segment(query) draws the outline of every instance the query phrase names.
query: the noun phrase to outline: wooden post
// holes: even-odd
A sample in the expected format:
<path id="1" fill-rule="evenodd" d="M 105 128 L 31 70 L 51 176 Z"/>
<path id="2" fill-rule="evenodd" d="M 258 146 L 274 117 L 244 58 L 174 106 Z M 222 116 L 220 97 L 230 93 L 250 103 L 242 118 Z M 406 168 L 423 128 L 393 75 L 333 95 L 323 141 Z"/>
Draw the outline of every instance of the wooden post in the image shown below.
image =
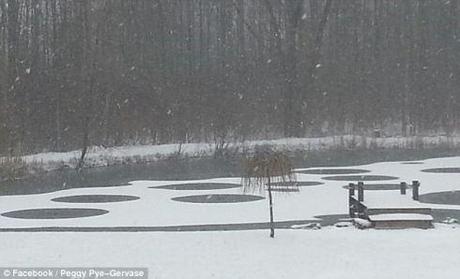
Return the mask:
<path id="1" fill-rule="evenodd" d="M 354 199 L 351 197 L 349 197 L 349 214 L 350 218 L 354 218 L 355 216 L 355 208 Z"/>
<path id="2" fill-rule="evenodd" d="M 400 191 L 401 195 L 405 195 L 406 194 L 407 184 L 406 182 L 401 182 L 400 185 Z"/>
<path id="3" fill-rule="evenodd" d="M 362 202 L 363 200 L 364 202 L 364 183 L 362 182 L 358 182 L 358 201 Z"/>
<path id="4" fill-rule="evenodd" d="M 417 200 L 418 202 L 419 198 L 419 189 L 420 185 L 419 181 L 414 180 L 412 183 L 412 196 L 413 200 Z"/>
<path id="5" fill-rule="evenodd" d="M 349 192 L 349 214 L 350 218 L 354 218 L 355 216 L 356 208 L 354 196 L 355 192 L 355 186 L 353 183 L 349 183 L 348 194 Z"/>
<path id="6" fill-rule="evenodd" d="M 270 176 L 268 170 L 267 171 L 268 184 L 269 202 L 270 220 L 270 237 L 273 238 L 274 238 L 275 233 L 274 228 L 273 206 L 272 195 L 271 183 Z"/>
<path id="7" fill-rule="evenodd" d="M 348 189 L 349 191 L 349 195 L 350 197 L 355 195 L 355 185 L 353 183 L 349 183 Z"/>

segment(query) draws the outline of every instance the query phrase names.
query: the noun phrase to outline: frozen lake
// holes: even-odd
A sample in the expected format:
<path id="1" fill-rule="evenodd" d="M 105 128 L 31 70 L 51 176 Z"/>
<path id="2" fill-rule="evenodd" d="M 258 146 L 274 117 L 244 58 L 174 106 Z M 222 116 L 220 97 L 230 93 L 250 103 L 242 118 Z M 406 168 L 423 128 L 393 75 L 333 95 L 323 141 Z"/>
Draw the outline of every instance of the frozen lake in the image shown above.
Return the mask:
<path id="1" fill-rule="evenodd" d="M 199 169 L 205 165 L 189 166 L 188 172 L 180 168 L 157 168 L 153 171 L 146 166 L 116 167 L 101 170 L 89 170 L 97 174 L 79 182 L 89 184 L 76 187 L 39 194 L 1 196 L 0 211 L 0 219 L 1 229 L 13 230 L 30 229 L 34 230 L 54 228 L 61 230 L 94 230 L 103 231 L 124 230 L 128 231 L 145 230 L 229 230 L 267 228 L 267 201 L 263 192 L 243 193 L 241 186 L 241 179 L 235 171 L 233 176 L 218 176 L 218 167 L 207 169 L 207 173 L 201 175 L 212 177 L 203 179 L 176 179 L 181 177 L 200 176 Z M 323 225 L 332 225 L 345 217 L 348 211 L 347 191 L 345 186 L 350 182 L 364 181 L 372 191 L 372 195 L 399 195 L 399 188 L 394 186 L 403 181 L 419 180 L 421 184 L 421 198 L 424 207 L 432 207 L 436 223 L 444 221 L 449 217 L 459 219 L 460 215 L 460 194 L 448 194 L 460 189 L 460 173 L 451 171 L 424 171 L 428 169 L 455 168 L 460 166 L 460 157 L 433 158 L 412 163 L 406 161 L 382 162 L 356 166 L 309 168 L 296 168 L 300 191 L 293 193 L 275 193 L 275 221 L 280 222 L 277 226 L 281 228 L 289 228 L 292 224 L 307 223 L 318 223 Z M 162 175 L 168 177 L 174 176 L 176 180 L 164 179 L 141 179 L 146 176 L 153 177 Z M 115 180 L 114 186 L 109 184 Z M 97 182 L 93 185 L 91 179 Z"/>

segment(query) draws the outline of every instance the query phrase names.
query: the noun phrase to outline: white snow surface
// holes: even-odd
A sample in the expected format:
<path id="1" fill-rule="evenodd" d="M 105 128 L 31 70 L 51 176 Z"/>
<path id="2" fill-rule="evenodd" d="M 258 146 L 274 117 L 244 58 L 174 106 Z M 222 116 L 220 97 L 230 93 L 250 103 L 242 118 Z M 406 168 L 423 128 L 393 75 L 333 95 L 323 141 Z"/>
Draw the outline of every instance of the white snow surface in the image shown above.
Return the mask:
<path id="1" fill-rule="evenodd" d="M 267 231 L 176 233 L 1 233 L 0 251 L 0 262 L 3 266 L 26 267 L 75 267 L 147 267 L 149 271 L 149 278 L 172 279 L 196 278 L 205 279 L 211 278 L 232 279 L 259 279 L 309 278 L 322 279 L 386 278 L 451 279 L 458 278 L 460 267 L 458 263 L 460 256 L 460 240 L 457 230 L 445 225 L 440 225 L 434 230 L 418 230 L 414 229 L 393 231 L 371 230 L 358 230 L 352 227 L 346 228 L 327 228 L 319 230 L 277 230 L 274 239 L 270 239 Z"/>
<path id="2" fill-rule="evenodd" d="M 424 214 L 377 214 L 375 215 L 370 215 L 369 218 L 372 221 L 382 221 L 403 220 L 409 220 L 407 221 L 414 220 L 419 220 L 430 221 L 434 218 L 430 215 Z"/>

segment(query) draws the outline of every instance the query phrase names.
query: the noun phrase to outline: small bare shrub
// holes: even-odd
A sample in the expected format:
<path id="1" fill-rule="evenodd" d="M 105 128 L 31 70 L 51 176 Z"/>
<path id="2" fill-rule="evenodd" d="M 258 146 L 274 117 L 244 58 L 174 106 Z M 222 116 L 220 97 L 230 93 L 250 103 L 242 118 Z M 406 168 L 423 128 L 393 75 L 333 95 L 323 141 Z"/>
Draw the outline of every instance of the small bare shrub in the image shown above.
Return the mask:
<path id="1" fill-rule="evenodd" d="M 20 157 L 9 156 L 0 158 L 0 181 L 13 181 L 25 176 L 27 173 L 27 166 L 26 162 Z"/>
<path id="2" fill-rule="evenodd" d="M 245 174 L 243 178 L 243 188 L 244 192 L 253 191 L 257 190 L 263 192 L 265 191 L 265 187 L 267 187 L 269 198 L 270 222 L 270 237 L 274 238 L 273 206 L 272 183 L 277 182 L 294 182 L 296 179 L 295 174 L 292 172 L 293 166 L 288 156 L 281 152 L 275 151 L 270 147 L 266 146 L 256 147 L 254 154 L 245 158 L 244 163 L 244 168 Z M 295 183 L 287 187 L 298 187 Z"/>

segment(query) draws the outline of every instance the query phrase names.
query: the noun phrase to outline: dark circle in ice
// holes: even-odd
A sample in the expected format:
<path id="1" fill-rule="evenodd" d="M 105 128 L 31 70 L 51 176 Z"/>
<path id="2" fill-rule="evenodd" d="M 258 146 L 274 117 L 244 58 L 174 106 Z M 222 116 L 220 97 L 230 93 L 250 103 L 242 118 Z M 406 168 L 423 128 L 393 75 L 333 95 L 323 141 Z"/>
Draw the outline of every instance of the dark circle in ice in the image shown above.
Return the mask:
<path id="1" fill-rule="evenodd" d="M 230 194 L 212 194 L 210 195 L 198 195 L 179 197 L 172 198 L 172 200 L 181 202 L 196 203 L 232 203 L 249 202 L 264 199 L 264 197 L 252 195 Z"/>
<path id="2" fill-rule="evenodd" d="M 302 187 L 317 186 L 322 185 L 325 183 L 314 181 L 295 181 L 291 182 L 285 181 L 287 182 L 277 182 L 271 183 L 272 186 L 277 187 L 281 187 L 285 186 L 288 187 L 293 186 Z"/>
<path id="3" fill-rule="evenodd" d="M 237 188 L 242 186 L 240 184 L 220 183 L 187 183 L 185 184 L 177 184 L 160 186 L 150 187 L 150 188 L 155 189 L 159 189 L 178 190 L 217 190 L 224 189 Z"/>
<path id="4" fill-rule="evenodd" d="M 56 202 L 77 203 L 106 203 L 117 202 L 130 201 L 139 199 L 140 198 L 135 196 L 119 195 L 77 195 L 73 196 L 70 196 L 60 197 L 52 199 L 52 201 Z"/>
<path id="5" fill-rule="evenodd" d="M 344 174 L 351 174 L 366 173 L 370 172 L 369 170 L 359 169 L 310 169 L 306 170 L 296 171 L 297 173 L 308 174 L 321 174 L 325 175 Z"/>
<path id="6" fill-rule="evenodd" d="M 440 192 L 424 194 L 420 195 L 419 200 L 419 201 L 424 203 L 441 204 L 456 205 L 460 205 L 460 191 L 447 191 L 445 192 Z"/>
<path id="7" fill-rule="evenodd" d="M 11 218 L 28 219 L 61 219 L 76 218 L 96 216 L 107 214 L 109 211 L 99 209 L 81 208 L 42 208 L 38 209 L 30 209 L 7 212 L 0 215 Z"/>
<path id="8" fill-rule="evenodd" d="M 452 167 L 450 168 L 436 168 L 426 169 L 422 170 L 422 172 L 437 173 L 460 173 L 460 168 L 456 167 Z"/>
<path id="9" fill-rule="evenodd" d="M 397 177 L 392 176 L 376 175 L 352 175 L 348 176 L 333 176 L 323 177 L 322 179 L 326 180 L 345 181 L 352 181 L 350 182 L 357 181 L 373 181 L 390 180 L 394 180 L 399 178 Z"/>

